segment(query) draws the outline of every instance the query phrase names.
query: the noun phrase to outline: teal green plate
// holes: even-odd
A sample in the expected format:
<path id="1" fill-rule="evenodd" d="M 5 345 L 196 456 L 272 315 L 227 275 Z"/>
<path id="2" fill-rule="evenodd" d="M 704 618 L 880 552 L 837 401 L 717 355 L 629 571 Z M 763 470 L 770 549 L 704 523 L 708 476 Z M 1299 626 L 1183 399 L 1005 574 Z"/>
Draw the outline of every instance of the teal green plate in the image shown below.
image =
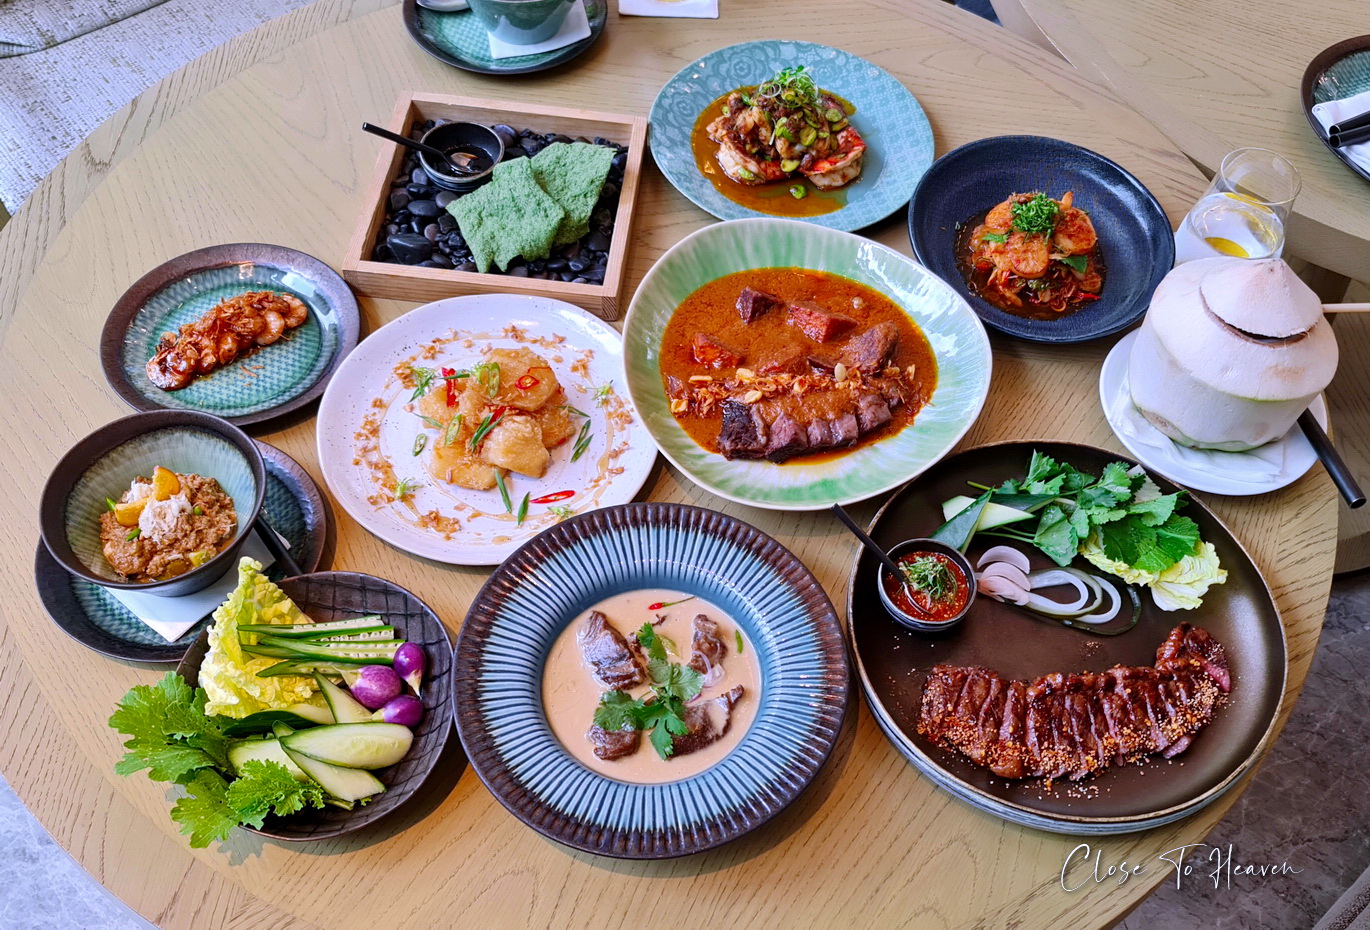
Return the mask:
<path id="1" fill-rule="evenodd" d="M 1346 157 L 1341 151 L 1328 143 L 1325 131 L 1312 112 L 1312 107 L 1317 104 L 1345 98 L 1370 90 L 1370 35 L 1363 35 L 1334 44 L 1315 57 L 1304 73 L 1301 84 L 1301 96 L 1305 115 L 1315 134 L 1332 153 L 1363 178 L 1370 181 L 1370 172 Z"/>
<path id="2" fill-rule="evenodd" d="M 71 575 L 58 564 L 40 538 L 35 559 L 35 583 L 41 599 L 52 620 L 66 633 L 92 650 L 114 658 L 151 663 L 177 663 L 206 626 L 208 618 L 195 625 L 174 643 L 168 643 L 100 585 Z M 257 440 L 266 465 L 267 483 L 262 513 L 273 529 L 290 543 L 290 552 L 304 573 L 317 572 L 323 559 L 328 532 L 329 512 L 315 483 L 300 465 L 281 450 Z M 285 573 L 274 564 L 268 574 L 276 581 Z"/>
<path id="3" fill-rule="evenodd" d="M 536 72 L 551 68 L 577 57 L 595 43 L 603 33 L 607 18 L 607 3 L 603 0 L 583 0 L 591 32 L 589 37 L 573 44 L 542 53 L 495 60 L 490 54 L 488 34 L 472 11 L 440 12 L 420 7 L 415 0 L 404 0 L 403 16 L 406 29 L 417 45 L 434 58 L 461 69 L 489 75 L 512 75 Z"/>
<path id="4" fill-rule="evenodd" d="M 212 414 L 241 427 L 294 411 L 321 395 L 334 369 L 356 344 L 360 328 L 357 302 L 343 279 L 325 263 L 293 249 L 264 244 L 246 243 L 214 246 L 181 255 L 148 272 L 123 294 L 107 319 L 101 338 L 100 356 L 108 382 L 128 405 L 143 411 L 160 409 L 191 410 Z M 271 290 L 295 295 L 309 307 L 309 319 L 278 342 L 196 380 L 180 391 L 163 391 L 148 380 L 145 369 L 162 335 L 198 318 L 222 300 L 252 290 Z"/>
<path id="5" fill-rule="evenodd" d="M 815 510 L 869 498 L 901 485 L 947 455 L 978 417 L 988 392 L 992 364 L 989 341 L 982 323 L 964 299 L 936 275 L 894 250 L 855 235 L 792 220 L 748 219 L 710 225 L 676 243 L 648 272 L 632 300 L 624 326 L 624 358 L 630 397 L 661 452 L 694 482 L 726 499 L 769 509 Z M 730 461 L 697 445 L 671 414 L 660 371 L 661 336 L 671 316 L 686 297 L 705 283 L 730 273 L 762 267 L 794 267 L 840 274 L 880 291 L 900 306 L 927 337 L 937 359 L 938 379 L 931 401 L 904 430 L 836 458 L 811 464 L 799 459 L 780 466 L 766 461 Z"/>
<path id="6" fill-rule="evenodd" d="M 828 214 L 803 218 L 805 222 L 850 232 L 880 221 L 906 205 L 934 157 L 933 131 L 918 101 L 897 79 L 873 63 L 839 49 L 807 42 L 784 40 L 763 40 L 725 47 L 696 60 L 669 80 L 658 93 L 650 112 L 651 148 L 655 162 L 674 187 L 700 207 L 722 220 L 766 216 L 723 196 L 697 168 L 691 146 L 691 133 L 703 110 L 716 99 L 740 86 L 759 84 L 784 67 L 806 65 L 820 87 L 850 101 L 857 109 L 851 120 L 868 145 L 861 178 L 846 187 L 846 206 Z"/>

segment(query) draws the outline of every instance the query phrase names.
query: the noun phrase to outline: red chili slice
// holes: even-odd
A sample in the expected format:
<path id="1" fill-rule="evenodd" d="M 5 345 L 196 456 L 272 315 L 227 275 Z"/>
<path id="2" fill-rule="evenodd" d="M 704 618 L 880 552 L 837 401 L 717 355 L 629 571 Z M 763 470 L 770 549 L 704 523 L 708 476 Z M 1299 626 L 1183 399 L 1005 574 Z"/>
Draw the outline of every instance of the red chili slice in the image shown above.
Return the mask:
<path id="1" fill-rule="evenodd" d="M 540 384 L 540 379 L 528 374 L 526 374 L 515 381 L 515 386 L 522 390 L 528 390 Z"/>
<path id="2" fill-rule="evenodd" d="M 455 369 L 444 367 L 440 369 L 442 375 L 445 380 L 446 390 L 446 406 L 453 407 L 457 405 L 457 393 L 455 383 Z"/>
<path id="3" fill-rule="evenodd" d="M 563 490 L 530 500 L 530 503 L 537 504 L 550 504 L 565 500 L 574 496 L 576 492 L 573 490 Z"/>

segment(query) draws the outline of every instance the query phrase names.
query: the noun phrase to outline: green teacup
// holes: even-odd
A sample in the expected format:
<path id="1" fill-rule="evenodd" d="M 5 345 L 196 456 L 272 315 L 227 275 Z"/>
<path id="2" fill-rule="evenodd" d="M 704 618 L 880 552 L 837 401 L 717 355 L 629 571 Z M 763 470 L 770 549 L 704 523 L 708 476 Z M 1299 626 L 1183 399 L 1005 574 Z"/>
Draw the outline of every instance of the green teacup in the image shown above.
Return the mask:
<path id="1" fill-rule="evenodd" d="M 555 35 L 561 27 L 575 0 L 469 0 L 470 9 L 478 16 L 486 30 L 497 39 L 513 45 L 532 45 L 545 41 Z"/>

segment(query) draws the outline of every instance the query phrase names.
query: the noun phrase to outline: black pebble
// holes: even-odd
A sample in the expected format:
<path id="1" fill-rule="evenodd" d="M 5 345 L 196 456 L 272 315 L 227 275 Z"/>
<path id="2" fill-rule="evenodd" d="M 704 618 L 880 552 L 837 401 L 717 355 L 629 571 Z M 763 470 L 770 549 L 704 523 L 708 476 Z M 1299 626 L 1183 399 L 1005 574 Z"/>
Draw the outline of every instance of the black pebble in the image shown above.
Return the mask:
<path id="1" fill-rule="evenodd" d="M 568 135 L 558 133 L 550 137 L 550 142 L 571 143 L 573 140 Z"/>
<path id="2" fill-rule="evenodd" d="M 626 165 L 627 157 L 626 152 L 621 152 L 614 157 L 611 163 L 611 171 L 616 170 L 621 172 L 626 170 Z"/>
<path id="3" fill-rule="evenodd" d="M 397 211 L 405 208 L 410 202 L 411 198 L 407 191 L 401 189 L 393 191 L 390 197 L 390 207 L 392 211 Z"/>
<path id="4" fill-rule="evenodd" d="M 432 260 L 428 260 L 418 263 L 418 267 L 443 267 L 436 262 Z"/>
<path id="5" fill-rule="evenodd" d="M 539 140 L 530 139 L 526 139 L 519 145 L 527 156 L 534 156 L 544 148 L 545 144 Z"/>
<path id="6" fill-rule="evenodd" d="M 566 269 L 567 265 L 567 261 L 564 259 L 557 258 L 555 259 L 551 259 L 546 262 L 546 269 L 554 271 L 562 271 Z"/>
<path id="7" fill-rule="evenodd" d="M 435 223 L 431 223 L 424 228 L 423 235 L 431 242 L 436 242 L 440 231 L 438 225 Z"/>
<path id="8" fill-rule="evenodd" d="M 435 254 L 430 261 L 431 261 L 434 266 L 447 269 L 452 268 L 452 262 L 447 256 L 440 254 Z"/>
<path id="9" fill-rule="evenodd" d="M 426 224 L 422 218 L 415 218 L 410 222 L 409 227 L 412 232 L 421 234 Z"/>
<path id="10" fill-rule="evenodd" d="M 458 197 L 454 191 L 442 190 L 435 195 L 434 200 L 438 207 L 445 208 Z"/>
<path id="11" fill-rule="evenodd" d="M 575 272 L 584 272 L 590 265 L 583 256 L 579 256 L 569 261 L 568 264 L 570 269 Z"/>
<path id="12" fill-rule="evenodd" d="M 528 267 L 520 266 L 509 268 L 507 274 L 512 277 L 528 277 L 529 275 Z"/>
<path id="13" fill-rule="evenodd" d="M 597 230 L 592 232 L 585 238 L 584 243 L 585 247 L 595 251 L 604 252 L 610 247 L 610 238 Z"/>
<path id="14" fill-rule="evenodd" d="M 582 276 L 579 276 L 572 279 L 571 283 L 578 284 L 583 284 L 590 283 L 588 279 Z"/>
<path id="15" fill-rule="evenodd" d="M 477 265 L 472 261 L 465 261 L 456 266 L 456 270 L 466 272 L 473 272 L 477 271 Z"/>
<path id="16" fill-rule="evenodd" d="M 408 207 L 409 211 L 416 216 L 430 219 L 435 218 L 443 212 L 441 208 L 434 200 L 417 200 L 411 202 Z"/>
<path id="17" fill-rule="evenodd" d="M 431 257 L 433 249 L 432 244 L 427 238 L 422 235 L 413 233 L 398 233 L 387 238 L 387 244 L 398 262 L 411 265 L 426 261 Z"/>
<path id="18" fill-rule="evenodd" d="M 444 212 L 438 219 L 438 223 L 441 231 L 445 233 L 453 231 L 457 228 L 457 220 L 449 213 Z"/>
<path id="19" fill-rule="evenodd" d="M 433 196 L 435 192 L 434 188 L 426 184 L 411 183 L 406 188 L 412 199 L 423 199 Z"/>
<path id="20" fill-rule="evenodd" d="M 492 127 L 493 130 L 503 143 L 506 149 L 514 147 L 519 134 L 511 127 L 504 124 L 498 124 Z"/>
<path id="21" fill-rule="evenodd" d="M 428 181 L 427 175 L 422 168 L 415 168 L 411 173 L 411 179 L 414 184 L 425 185 Z"/>

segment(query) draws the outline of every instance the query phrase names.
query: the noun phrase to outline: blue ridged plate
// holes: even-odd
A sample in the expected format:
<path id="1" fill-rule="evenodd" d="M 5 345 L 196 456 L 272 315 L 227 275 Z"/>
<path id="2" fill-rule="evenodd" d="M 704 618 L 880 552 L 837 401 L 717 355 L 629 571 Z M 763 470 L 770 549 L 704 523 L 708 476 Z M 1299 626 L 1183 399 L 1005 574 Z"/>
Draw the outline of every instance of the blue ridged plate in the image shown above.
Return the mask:
<path id="1" fill-rule="evenodd" d="M 715 188 L 696 163 L 691 143 L 693 129 L 702 112 L 715 100 L 739 87 L 760 84 L 782 69 L 804 64 L 821 89 L 835 94 L 854 105 L 851 122 L 868 145 L 860 178 L 844 188 L 846 204 L 832 213 L 795 218 L 843 231 L 853 231 L 880 221 L 905 206 L 934 157 L 933 131 L 918 101 L 899 80 L 875 64 L 843 50 L 808 42 L 785 40 L 763 40 L 724 47 L 698 59 L 672 77 L 657 95 L 650 114 L 651 150 L 656 163 L 674 187 L 701 208 L 722 219 L 769 216 L 731 200 Z"/>
<path id="2" fill-rule="evenodd" d="M 174 409 L 207 412 L 241 427 L 294 411 L 320 396 L 336 368 L 357 343 L 360 325 L 357 301 L 342 278 L 324 262 L 292 249 L 255 242 L 206 247 L 174 258 L 146 273 L 119 298 L 102 331 L 100 354 L 107 381 L 126 403 L 138 410 Z M 309 319 L 275 343 L 200 378 L 179 391 L 164 391 L 150 382 L 145 371 L 162 335 L 195 320 L 223 300 L 258 289 L 296 296 L 309 307 Z"/>
<path id="3" fill-rule="evenodd" d="M 676 504 L 634 503 L 603 509 L 569 519 L 543 532 L 507 559 L 482 589 L 463 623 L 456 648 L 455 683 L 458 731 L 474 770 L 499 801 L 528 826 L 567 846 L 619 859 L 659 859 L 691 854 L 722 845 L 758 827 L 794 800 L 813 779 L 833 749 L 848 706 L 849 676 L 845 646 L 834 608 L 816 579 L 792 553 L 752 526 L 717 512 Z M 602 776 L 579 763 L 552 734 L 542 704 L 542 670 L 550 649 L 567 624 L 602 599 L 626 591 L 660 587 L 705 597 L 731 617 L 756 650 L 762 674 L 761 699 L 753 722 L 733 752 L 700 774 L 665 784 L 634 784 Z"/>
<path id="4" fill-rule="evenodd" d="M 178 663 L 207 625 L 208 616 L 173 643 L 168 643 L 100 585 L 71 575 L 58 564 L 40 538 L 35 559 L 35 581 L 42 603 L 57 626 L 84 646 L 109 657 L 148 663 Z M 319 570 L 326 547 L 329 516 L 328 508 L 310 475 L 285 452 L 258 440 L 266 468 L 267 482 L 262 514 L 274 529 L 290 543 L 290 553 L 305 573 Z M 274 564 L 268 574 L 278 582 L 285 572 Z"/>

